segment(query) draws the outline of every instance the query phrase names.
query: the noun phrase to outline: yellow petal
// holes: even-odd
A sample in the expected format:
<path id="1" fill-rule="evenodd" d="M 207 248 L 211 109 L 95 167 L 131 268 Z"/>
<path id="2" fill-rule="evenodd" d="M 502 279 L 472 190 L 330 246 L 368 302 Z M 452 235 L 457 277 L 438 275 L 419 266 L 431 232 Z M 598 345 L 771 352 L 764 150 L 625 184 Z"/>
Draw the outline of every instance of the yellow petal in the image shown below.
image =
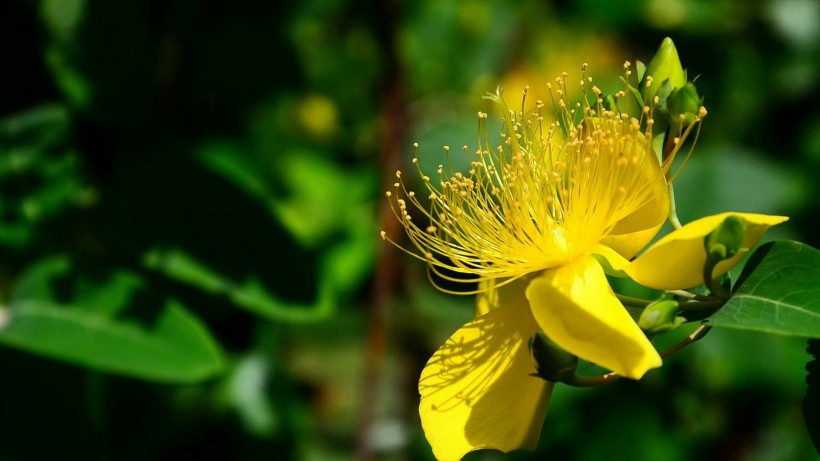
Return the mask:
<path id="1" fill-rule="evenodd" d="M 605 267 L 610 266 L 605 270 L 611 275 L 626 276 L 627 274 L 622 270 L 631 263 L 629 260 L 625 258 L 619 253 L 607 246 L 599 243 L 591 252 L 595 256 L 601 256 L 605 261 L 598 260 Z"/>
<path id="2" fill-rule="evenodd" d="M 441 461 L 457 461 L 468 452 L 479 449 L 490 448 L 507 452 L 519 448 L 534 449 L 537 444 L 553 385 L 531 374 L 536 370 L 527 343 L 538 328 L 530 312 L 524 293 L 520 290 L 518 298 L 509 304 L 496 308 L 467 324 L 450 337 L 428 362 L 420 377 L 419 390 L 421 395 L 420 412 L 422 426 L 437 459 Z"/>
<path id="3" fill-rule="evenodd" d="M 602 268 L 592 256 L 586 255 L 561 267 L 547 270 L 531 281 L 526 291 L 534 317 L 544 332 L 558 345 L 579 357 L 607 368 L 627 377 L 639 379 L 647 370 L 661 366 L 661 357 L 612 292 Z"/>
<path id="4" fill-rule="evenodd" d="M 627 259 L 631 258 L 647 245 L 658 232 L 662 226 L 663 222 L 655 227 L 636 232 L 619 235 L 615 235 L 611 234 L 601 240 L 601 243 L 611 248 Z"/>
<path id="5" fill-rule="evenodd" d="M 498 291 L 495 286 L 497 282 L 496 279 L 491 279 L 487 280 L 483 280 L 479 282 L 479 292 L 476 297 L 475 317 L 478 317 L 487 313 L 492 309 L 494 309 L 499 306 L 499 296 Z"/>
<path id="6" fill-rule="evenodd" d="M 479 292 L 476 298 L 475 318 L 482 315 L 498 307 L 512 303 L 522 297 L 531 276 L 523 276 L 511 281 L 508 279 L 493 279 L 483 280 L 479 282 Z"/>
<path id="7" fill-rule="evenodd" d="M 662 238 L 634 261 L 623 269 L 629 276 L 642 285 L 658 289 L 666 290 L 690 288 L 703 283 L 703 268 L 707 257 L 703 242 L 704 237 L 710 233 L 731 214 L 745 221 L 746 229 L 742 247 L 750 249 L 755 246 L 768 228 L 786 221 L 788 217 L 756 214 L 728 212 L 699 219 L 688 224 Z M 746 253 L 742 252 L 720 263 L 716 267 L 713 276 L 717 277 L 734 267 Z"/>
<path id="8" fill-rule="evenodd" d="M 629 260 L 648 244 L 658 232 L 668 216 L 669 208 L 669 193 L 666 181 L 659 163 L 652 158 L 642 164 L 642 170 L 646 183 L 638 187 L 645 187 L 650 189 L 649 201 L 632 213 L 621 219 L 600 243 L 610 247 Z M 637 187 L 632 184 L 626 184 L 625 187 Z M 649 155 L 654 155 L 649 151 Z"/>

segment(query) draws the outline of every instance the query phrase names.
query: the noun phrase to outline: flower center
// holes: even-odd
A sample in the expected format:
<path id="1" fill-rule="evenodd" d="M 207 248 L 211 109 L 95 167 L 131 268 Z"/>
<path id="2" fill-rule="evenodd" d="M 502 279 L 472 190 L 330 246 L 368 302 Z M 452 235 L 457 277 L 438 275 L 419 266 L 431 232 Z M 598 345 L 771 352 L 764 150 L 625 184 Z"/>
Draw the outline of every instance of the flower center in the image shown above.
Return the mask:
<path id="1" fill-rule="evenodd" d="M 408 190 L 397 171 L 396 193 L 387 192 L 392 207 L 418 252 L 408 252 L 429 262 L 432 270 L 446 279 L 469 282 L 499 278 L 515 279 L 526 274 L 561 265 L 587 253 L 622 220 L 663 194 L 662 203 L 666 200 L 664 174 L 651 147 L 651 130 L 641 131 L 639 120 L 602 109 L 600 97 L 595 105 L 567 107 L 562 98 L 558 99 L 559 113 L 551 123 L 545 125 L 540 100 L 535 111 L 526 113 L 507 110 L 500 95 L 493 98 L 504 108 L 504 124 L 500 145 L 492 149 L 487 134 L 486 113 L 479 112 L 480 146 L 471 154 L 466 146 L 462 149 L 469 160 L 470 169 L 462 174 L 439 164 L 436 183 L 418 167 L 418 144 L 414 161 L 427 191 L 428 205 L 423 205 L 414 192 Z M 426 223 L 417 226 L 408 208 L 409 203 L 424 216 Z M 466 279 L 452 276 L 442 269 L 468 275 Z"/>

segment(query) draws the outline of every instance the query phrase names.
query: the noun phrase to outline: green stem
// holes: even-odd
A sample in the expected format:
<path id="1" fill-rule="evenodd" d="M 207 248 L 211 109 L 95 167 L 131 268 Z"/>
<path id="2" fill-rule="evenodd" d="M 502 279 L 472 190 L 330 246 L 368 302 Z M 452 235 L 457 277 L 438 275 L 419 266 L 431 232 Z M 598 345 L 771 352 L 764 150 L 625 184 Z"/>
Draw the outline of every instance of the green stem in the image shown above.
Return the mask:
<path id="1" fill-rule="evenodd" d="M 669 197 L 670 207 L 668 217 L 669 221 L 675 229 L 681 229 L 682 225 L 677 215 L 673 185 L 670 183 L 668 186 Z"/>
<path id="2" fill-rule="evenodd" d="M 612 372 L 607 374 L 596 376 L 591 376 L 575 375 L 570 381 L 564 381 L 562 382 L 573 387 L 595 387 L 613 381 L 620 379 L 622 376 L 616 373 Z"/>
<path id="3" fill-rule="evenodd" d="M 643 308 L 647 306 L 654 301 L 647 300 L 640 298 L 633 297 L 616 293 L 616 296 L 619 300 L 623 304 L 628 307 L 634 307 Z"/>
<path id="4" fill-rule="evenodd" d="M 718 261 L 716 261 L 711 258 L 707 257 L 707 261 L 704 265 L 703 276 L 704 282 L 706 286 L 714 295 L 723 300 L 727 300 L 731 297 L 730 293 L 725 290 L 718 280 L 714 279 L 712 275 L 713 274 L 713 270 Z"/>
<path id="5" fill-rule="evenodd" d="M 719 300 L 719 298 L 692 293 L 684 290 L 667 290 L 666 292 L 670 294 L 684 298 L 699 301 L 714 301 Z"/>
<path id="6" fill-rule="evenodd" d="M 683 311 L 715 310 L 719 309 L 725 304 L 725 300 L 711 300 L 707 301 L 703 301 L 691 302 L 680 303 L 679 308 Z"/>
<path id="7" fill-rule="evenodd" d="M 623 378 L 618 373 L 612 372 L 603 375 L 595 376 L 590 376 L 576 375 L 569 380 L 561 382 L 574 387 L 593 387 L 605 384 Z M 660 354 L 661 358 L 666 358 L 678 352 L 689 345 L 703 338 L 711 330 L 712 326 L 702 325 L 691 334 L 682 340 Z"/>
<path id="8" fill-rule="evenodd" d="M 676 230 L 682 228 L 682 225 L 677 215 L 675 198 L 674 189 L 667 170 L 666 178 L 668 183 L 669 203 L 670 206 L 668 216 L 668 220 Z M 664 164 L 675 148 L 674 137 L 667 133 L 664 147 L 663 160 Z M 669 166 L 671 168 L 671 162 Z"/>
<path id="9" fill-rule="evenodd" d="M 710 331 L 712 327 L 705 325 L 701 325 L 691 334 L 684 339 L 660 354 L 662 358 L 666 358 L 676 353 L 681 350 L 685 347 L 703 338 Z"/>

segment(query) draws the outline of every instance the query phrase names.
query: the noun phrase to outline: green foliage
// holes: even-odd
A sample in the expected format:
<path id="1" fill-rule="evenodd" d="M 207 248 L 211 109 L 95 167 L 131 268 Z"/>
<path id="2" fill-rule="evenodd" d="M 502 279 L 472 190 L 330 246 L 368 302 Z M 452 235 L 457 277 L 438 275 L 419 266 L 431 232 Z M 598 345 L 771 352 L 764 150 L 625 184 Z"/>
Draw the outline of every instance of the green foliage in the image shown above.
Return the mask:
<path id="1" fill-rule="evenodd" d="M 487 109 L 481 97 L 514 75 L 527 77 L 533 93 L 565 70 L 575 79 L 579 64 L 591 60 L 596 81 L 607 94 L 615 93 L 622 60 L 629 59 L 639 81 L 660 38 L 671 35 L 709 113 L 690 163 L 674 184 L 682 221 L 725 210 L 788 214 L 792 221 L 774 230 L 777 236 L 820 244 L 811 226 L 816 213 L 819 117 L 807 107 L 818 97 L 816 46 L 794 34 L 811 37 L 811 15 L 792 15 L 792 1 L 751 10 L 739 0 L 718 4 L 588 0 L 580 2 L 367 2 L 312 0 L 301 2 L 183 0 L 177 2 L 42 0 L 0 2 L 0 38 L 5 46 L 0 92 L 0 391 L 1 459 L 350 459 L 358 440 L 370 440 L 381 458 L 431 459 L 413 409 L 418 372 L 441 341 L 472 315 L 472 300 L 434 292 L 419 266 L 396 257 L 393 281 L 374 276 L 379 247 L 377 215 L 390 164 L 410 161 L 413 141 L 421 143 L 420 164 L 431 172 L 442 162 L 441 145 L 475 147 L 474 112 Z M 733 322 L 639 381 L 586 392 L 555 392 L 539 450 L 509 455 L 511 459 L 690 459 L 719 456 L 773 460 L 805 459 L 813 451 L 793 410 L 803 379 L 792 371 L 807 359 L 801 345 L 775 335 L 763 336 L 736 329 L 767 329 L 776 309 L 782 318 L 811 318 L 793 307 L 793 299 L 749 285 L 786 245 L 780 241 L 751 271 L 731 302 L 710 321 Z M 390 293 L 388 322 L 368 331 L 373 293 Z M 363 370 L 379 369 L 379 391 L 362 398 Z M 365 362 L 373 352 L 365 338 L 388 338 L 383 362 Z M 816 320 L 778 327 L 816 338 Z M 370 438 L 357 433 L 366 409 L 375 413 Z M 809 367 L 808 409 L 817 393 L 815 361 Z M 690 97 L 673 110 L 691 111 Z M 512 102 L 520 87 L 506 91 Z"/>
<path id="2" fill-rule="evenodd" d="M 68 307 L 37 301 L 22 301 L 12 304 L 4 314 L 7 323 L 0 332 L 0 343 L 43 355 L 103 371 L 162 382 L 177 383 L 190 383 L 211 377 L 223 370 L 223 359 L 218 347 L 200 321 L 178 303 L 170 302 L 158 312 L 150 325 L 142 326 L 135 322 L 110 319 L 89 310 Z"/>
<path id="3" fill-rule="evenodd" d="M 0 184 L 5 192 L 0 198 L 0 245 L 20 249 L 32 244 L 42 223 L 69 208 L 87 206 L 95 201 L 94 190 L 86 185 L 81 172 L 81 161 L 77 152 L 67 146 L 65 140 L 71 128 L 71 120 L 66 108 L 58 104 L 43 104 L 4 118 L 0 122 Z"/>
<path id="4" fill-rule="evenodd" d="M 19 281 L 7 309 L 3 310 L 3 327 L 0 331 L 0 343 L 34 353 L 108 372 L 163 382 L 188 383 L 209 378 L 223 371 L 224 360 L 221 348 L 198 318 L 173 299 L 164 300 L 146 290 L 146 282 L 135 273 L 121 270 L 110 274 L 88 274 L 64 257 L 55 257 L 34 264 Z"/>
<path id="5" fill-rule="evenodd" d="M 820 339 L 820 288 L 816 282 L 820 277 L 820 251 L 804 244 L 788 241 L 777 241 L 762 246 L 752 254 L 741 275 L 730 301 L 714 315 L 707 320 L 707 324 L 714 326 Z"/>

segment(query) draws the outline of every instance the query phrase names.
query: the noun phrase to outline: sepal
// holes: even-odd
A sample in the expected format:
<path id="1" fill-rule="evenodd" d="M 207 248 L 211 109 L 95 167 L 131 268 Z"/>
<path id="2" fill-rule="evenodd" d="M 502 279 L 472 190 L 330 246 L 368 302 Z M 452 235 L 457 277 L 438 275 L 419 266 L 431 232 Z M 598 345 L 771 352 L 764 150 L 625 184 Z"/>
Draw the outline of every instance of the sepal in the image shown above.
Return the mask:
<path id="1" fill-rule="evenodd" d="M 578 362 L 578 358 L 574 355 L 566 351 L 549 339 L 545 333 L 538 332 L 529 339 L 528 347 L 535 363 L 536 371 L 533 375 L 552 382 L 570 382 L 574 377 Z"/>

